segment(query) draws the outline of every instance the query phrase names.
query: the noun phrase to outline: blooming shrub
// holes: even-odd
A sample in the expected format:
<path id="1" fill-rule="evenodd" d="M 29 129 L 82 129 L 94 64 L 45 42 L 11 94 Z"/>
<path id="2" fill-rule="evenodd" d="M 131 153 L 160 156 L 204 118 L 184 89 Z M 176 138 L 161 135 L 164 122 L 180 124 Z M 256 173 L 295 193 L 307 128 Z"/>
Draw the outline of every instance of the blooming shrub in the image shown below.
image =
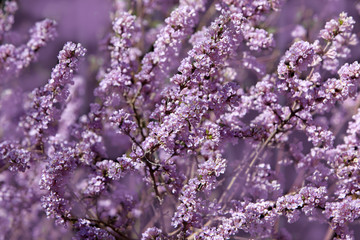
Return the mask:
<path id="1" fill-rule="evenodd" d="M 1 0 L 0 6 L 0 239 L 284 239 L 360 239 L 358 227 L 360 216 L 360 87 L 360 70 L 356 19 L 360 20 L 360 5 L 353 1 L 328 0 L 314 1 L 246 0 L 139 0 L 70 1 L 74 8 L 79 4 L 95 4 L 94 13 L 108 5 L 109 26 L 102 25 L 101 37 L 85 33 L 85 43 L 63 41 L 75 23 L 61 24 L 66 19 L 42 19 L 36 22 L 26 10 L 30 1 Z M 51 1 L 36 0 L 31 3 L 38 7 Z M 24 22 L 33 24 L 26 35 L 23 30 Z M 59 49 L 56 63 L 52 49 Z M 59 10 L 68 1 L 58 1 Z"/>

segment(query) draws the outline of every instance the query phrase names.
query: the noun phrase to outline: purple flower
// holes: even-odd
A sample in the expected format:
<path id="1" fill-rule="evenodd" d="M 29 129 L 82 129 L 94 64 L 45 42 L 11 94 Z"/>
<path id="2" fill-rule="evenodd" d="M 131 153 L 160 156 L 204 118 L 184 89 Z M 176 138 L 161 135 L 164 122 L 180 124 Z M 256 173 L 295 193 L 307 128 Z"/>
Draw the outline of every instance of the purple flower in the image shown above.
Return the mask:
<path id="1" fill-rule="evenodd" d="M 310 43 L 301 40 L 296 42 L 292 45 L 288 51 L 286 51 L 284 59 L 279 63 L 278 69 L 278 73 L 279 77 L 283 79 L 292 78 L 300 73 L 300 72 L 305 71 L 312 62 L 314 58 L 314 50 Z"/>
<path id="2" fill-rule="evenodd" d="M 71 83 L 72 85 L 73 73 L 78 69 L 79 59 L 85 55 L 86 50 L 79 44 L 69 42 L 64 45 L 62 50 L 60 51 L 58 56 L 59 64 L 56 65 L 51 74 L 51 78 L 45 86 L 41 88 L 35 89 L 32 93 L 33 102 L 27 112 L 27 114 L 19 124 L 24 130 L 25 134 L 33 141 L 33 138 L 40 142 L 44 134 L 48 129 L 50 124 L 58 118 L 59 118 L 69 94 L 68 88 Z"/>

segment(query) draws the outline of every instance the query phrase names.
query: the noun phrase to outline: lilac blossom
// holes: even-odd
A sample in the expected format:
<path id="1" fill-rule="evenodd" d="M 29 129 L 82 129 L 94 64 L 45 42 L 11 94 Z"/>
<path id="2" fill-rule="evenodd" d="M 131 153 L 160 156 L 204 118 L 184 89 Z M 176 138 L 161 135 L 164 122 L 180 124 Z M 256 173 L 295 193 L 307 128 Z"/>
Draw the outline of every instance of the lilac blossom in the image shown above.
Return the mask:
<path id="1" fill-rule="evenodd" d="M 79 219 L 79 220 L 74 226 L 77 231 L 75 238 L 76 239 L 89 239 L 87 240 L 94 239 L 111 239 L 111 240 L 115 239 L 115 237 L 111 235 L 106 231 L 100 228 L 95 227 L 97 226 L 92 226 L 91 222 L 87 220 L 83 219 Z"/>
<path id="2" fill-rule="evenodd" d="M 22 148 L 20 144 L 17 142 L 5 141 L 0 143 L 1 159 L 0 157 L 1 163 L 1 164 L 6 166 L 8 165 L 9 170 L 14 171 L 25 171 L 28 167 L 28 163 L 30 162 L 31 156 L 31 152 L 27 151 L 27 150 Z"/>
<path id="3" fill-rule="evenodd" d="M 48 19 L 44 20 L 36 23 L 34 27 L 29 30 L 30 35 L 30 39 L 26 44 L 16 47 L 12 44 L 6 44 L 0 45 L 0 76 L 4 79 L 2 79 L 1 83 L 5 82 L 12 75 L 17 75 L 22 70 L 28 66 L 32 61 L 36 60 L 37 56 L 37 52 L 49 42 L 53 40 L 58 35 L 55 29 L 56 25 L 56 22 Z"/>
<path id="4" fill-rule="evenodd" d="M 100 2 L 95 0 L 75 0 L 69 5 L 64 1 L 55 5 L 50 1 L 40 0 L 31 4 L 23 0 L 4 0 L 0 5 L 0 239 L 189 239 L 356 239 L 360 234 L 358 227 L 360 216 L 360 167 L 359 163 L 360 123 L 360 65 L 356 59 L 359 55 L 357 38 L 360 15 L 349 16 L 355 10 L 340 0 L 303 1 L 247 0 L 146 0 L 142 1 L 116 0 Z M 57 47 L 62 46 L 56 61 Z"/>
<path id="5" fill-rule="evenodd" d="M 4 1 L 6 2 L 2 3 L 2 8 L 0 12 L 0 42 L 3 41 L 3 40 L 5 33 L 9 31 L 14 23 L 14 15 L 15 13 L 18 9 L 18 4 L 15 2 L 17 1 Z"/>
<path id="6" fill-rule="evenodd" d="M 77 70 L 79 58 L 85 55 L 86 50 L 79 44 L 68 42 L 59 53 L 58 57 L 59 63 L 53 70 L 51 74 L 51 78 L 46 85 L 42 88 L 37 89 L 32 92 L 33 101 L 27 112 L 27 114 L 20 123 L 20 127 L 24 129 L 25 134 L 28 135 L 32 144 L 34 143 L 32 139 L 36 139 L 36 141 L 40 141 L 45 131 L 49 128 L 49 124 L 59 118 L 60 114 L 69 95 L 69 90 L 68 92 L 69 84 L 73 83 L 72 79 L 75 70 Z"/>
<path id="7" fill-rule="evenodd" d="M 334 72 L 338 71 L 339 62 L 339 58 L 349 58 L 351 50 L 348 46 L 352 46 L 357 44 L 358 40 L 356 36 L 352 31 L 354 27 L 355 22 L 352 16 L 348 17 L 347 13 L 342 12 L 337 20 L 333 19 L 326 23 L 325 27 L 326 28 L 320 31 L 320 37 L 328 41 L 331 43 L 330 48 L 324 56 L 324 60 L 323 68 L 329 71 Z"/>
<path id="8" fill-rule="evenodd" d="M 280 62 L 278 69 L 278 73 L 280 78 L 292 78 L 297 75 L 301 72 L 307 69 L 307 68 L 312 62 L 314 58 L 314 50 L 310 43 L 303 41 L 296 41 L 285 54 L 285 58 Z"/>

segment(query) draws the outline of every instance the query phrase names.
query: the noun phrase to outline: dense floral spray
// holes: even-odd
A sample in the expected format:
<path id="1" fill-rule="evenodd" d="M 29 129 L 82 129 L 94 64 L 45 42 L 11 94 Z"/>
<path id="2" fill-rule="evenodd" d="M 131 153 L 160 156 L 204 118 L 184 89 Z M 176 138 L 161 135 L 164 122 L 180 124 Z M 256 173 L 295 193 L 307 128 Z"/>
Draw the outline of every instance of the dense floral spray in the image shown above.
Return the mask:
<path id="1" fill-rule="evenodd" d="M 274 0 L 84 0 L 48 1 L 2 0 L 0 4 L 0 239 L 132 239 L 155 240 L 170 239 L 360 239 L 360 71 L 358 42 L 360 13 L 360 4 L 355 1 L 327 0 L 312 1 Z"/>

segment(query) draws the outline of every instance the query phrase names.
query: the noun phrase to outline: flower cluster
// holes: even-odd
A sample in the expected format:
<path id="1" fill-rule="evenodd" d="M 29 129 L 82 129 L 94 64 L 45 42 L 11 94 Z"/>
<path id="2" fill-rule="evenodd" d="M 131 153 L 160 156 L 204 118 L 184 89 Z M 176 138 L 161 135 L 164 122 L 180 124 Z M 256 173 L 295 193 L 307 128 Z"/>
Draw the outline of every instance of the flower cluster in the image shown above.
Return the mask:
<path id="1" fill-rule="evenodd" d="M 48 1 L 2 0 L 0 4 L 0 239 L 133 239 L 154 240 L 169 239 L 358 239 L 360 214 L 360 71 L 358 41 L 360 16 L 343 1 L 325 0 L 318 1 L 242 0 L 157 0 L 61 1 L 56 4 Z"/>

